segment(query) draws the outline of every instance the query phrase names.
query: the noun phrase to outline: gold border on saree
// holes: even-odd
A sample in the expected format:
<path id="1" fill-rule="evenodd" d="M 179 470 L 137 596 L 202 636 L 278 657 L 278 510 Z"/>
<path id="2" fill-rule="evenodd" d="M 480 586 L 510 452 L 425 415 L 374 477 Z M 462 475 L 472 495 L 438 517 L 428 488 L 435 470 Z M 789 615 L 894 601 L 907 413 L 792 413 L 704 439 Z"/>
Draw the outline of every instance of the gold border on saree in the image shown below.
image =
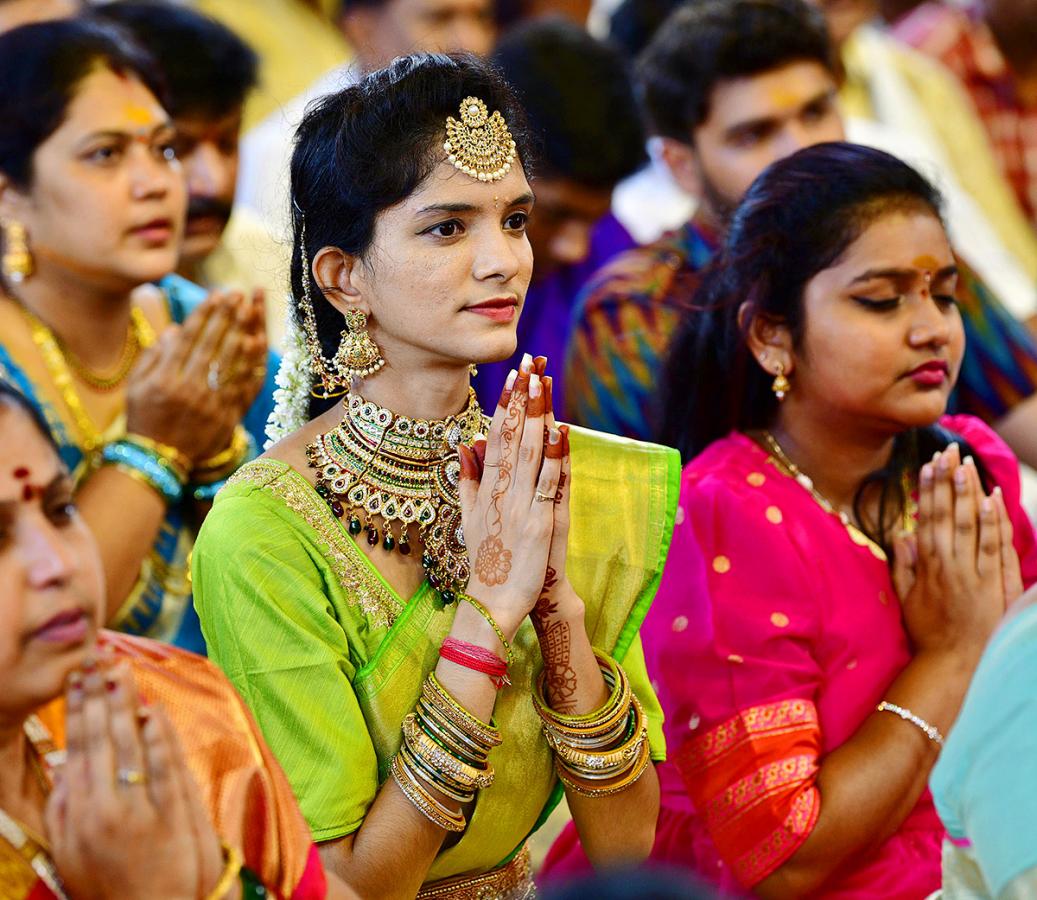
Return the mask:
<path id="1" fill-rule="evenodd" d="M 437 881 L 423 888 L 417 896 L 417 900 L 428 900 L 435 897 L 444 900 L 531 900 L 537 896 L 536 889 L 532 876 L 529 850 L 525 846 L 510 862 L 485 874 L 469 878 L 464 876 Z"/>

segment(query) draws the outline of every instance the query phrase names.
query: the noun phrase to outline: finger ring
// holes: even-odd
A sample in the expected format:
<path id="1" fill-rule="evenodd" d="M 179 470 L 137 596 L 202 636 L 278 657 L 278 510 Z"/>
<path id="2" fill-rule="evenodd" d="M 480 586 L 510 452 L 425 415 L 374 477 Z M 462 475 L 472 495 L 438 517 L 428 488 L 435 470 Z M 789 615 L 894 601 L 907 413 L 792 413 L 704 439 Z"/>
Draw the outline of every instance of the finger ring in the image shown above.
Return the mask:
<path id="1" fill-rule="evenodd" d="M 539 491 L 536 491 L 534 499 L 538 502 L 553 502 L 556 498 L 556 494 L 549 495 Z"/>
<path id="2" fill-rule="evenodd" d="M 220 386 L 220 366 L 219 362 L 214 360 L 210 362 L 207 377 L 207 385 L 210 390 L 215 391 L 219 390 Z"/>
<path id="3" fill-rule="evenodd" d="M 126 768 L 120 768 L 117 772 L 117 781 L 120 786 L 128 786 L 139 785 L 146 782 L 146 777 L 144 772 L 138 769 Z"/>

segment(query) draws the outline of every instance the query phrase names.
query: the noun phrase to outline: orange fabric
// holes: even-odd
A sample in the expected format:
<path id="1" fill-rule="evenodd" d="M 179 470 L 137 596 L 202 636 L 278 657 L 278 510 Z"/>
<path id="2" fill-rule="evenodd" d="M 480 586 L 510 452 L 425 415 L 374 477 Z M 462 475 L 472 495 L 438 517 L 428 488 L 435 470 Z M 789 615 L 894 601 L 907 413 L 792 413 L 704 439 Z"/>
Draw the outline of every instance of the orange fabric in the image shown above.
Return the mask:
<path id="1" fill-rule="evenodd" d="M 820 798 L 815 783 L 822 740 L 816 710 L 811 701 L 793 699 L 748 708 L 681 747 L 675 760 L 688 792 L 718 850 L 743 885 L 752 886 L 775 870 L 794 853 L 810 834 L 820 810 Z"/>
<path id="2" fill-rule="evenodd" d="M 181 739 L 189 766 L 199 786 L 216 829 L 224 841 L 241 849 L 246 865 L 276 897 L 294 900 L 325 897 L 326 884 L 307 826 L 283 772 L 265 744 L 249 711 L 221 672 L 206 659 L 147 639 L 104 631 L 98 645 L 129 661 L 139 690 L 148 703 L 164 707 Z M 52 733 L 58 747 L 65 747 L 64 701 L 60 698 L 37 712 Z"/>

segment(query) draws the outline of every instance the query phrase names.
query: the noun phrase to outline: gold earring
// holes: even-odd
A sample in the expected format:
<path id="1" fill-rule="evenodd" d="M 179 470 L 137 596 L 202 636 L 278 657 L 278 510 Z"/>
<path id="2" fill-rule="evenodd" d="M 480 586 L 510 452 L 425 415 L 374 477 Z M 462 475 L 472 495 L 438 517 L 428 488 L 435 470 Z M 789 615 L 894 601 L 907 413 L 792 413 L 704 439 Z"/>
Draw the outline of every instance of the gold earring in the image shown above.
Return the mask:
<path id="1" fill-rule="evenodd" d="M 771 390 L 779 401 L 783 401 L 785 397 L 791 389 L 791 385 L 784 373 L 784 366 L 779 362 L 777 365 L 777 371 L 771 386 Z"/>
<path id="2" fill-rule="evenodd" d="M 348 310 L 345 314 L 347 328 L 342 333 L 342 341 L 335 356 L 334 363 L 337 372 L 347 383 L 353 377 L 366 377 L 372 375 L 385 365 L 379 349 L 367 332 L 367 314 L 359 310 Z"/>
<path id="3" fill-rule="evenodd" d="M 469 363 L 468 370 L 470 377 L 476 377 L 478 374 L 478 369 L 476 363 Z"/>
<path id="4" fill-rule="evenodd" d="M 28 246 L 26 230 L 22 224 L 15 220 L 0 221 L 0 229 L 3 239 L 3 255 L 0 261 L 0 269 L 5 280 L 16 284 L 24 281 L 33 274 L 34 269 L 32 256 Z"/>

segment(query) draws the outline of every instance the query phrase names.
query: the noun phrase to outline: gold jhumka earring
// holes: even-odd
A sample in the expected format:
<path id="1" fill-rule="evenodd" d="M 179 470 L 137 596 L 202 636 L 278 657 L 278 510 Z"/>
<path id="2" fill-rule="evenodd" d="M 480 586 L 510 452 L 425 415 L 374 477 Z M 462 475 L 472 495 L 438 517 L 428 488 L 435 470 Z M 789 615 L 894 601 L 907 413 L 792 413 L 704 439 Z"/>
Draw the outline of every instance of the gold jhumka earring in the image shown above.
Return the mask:
<path id="1" fill-rule="evenodd" d="M 782 402 L 791 389 L 791 385 L 784 373 L 784 366 L 779 362 L 777 365 L 777 372 L 770 388 L 780 403 Z"/>
<path id="2" fill-rule="evenodd" d="M 349 310 L 345 314 L 347 328 L 342 333 L 342 339 L 334 360 L 334 367 L 347 386 L 353 377 L 367 377 L 381 369 L 385 364 L 378 347 L 367 332 L 367 314 L 359 310 Z"/>
<path id="3" fill-rule="evenodd" d="M 33 274 L 34 269 L 32 256 L 28 246 L 27 234 L 23 225 L 15 220 L 0 221 L 0 230 L 3 242 L 3 254 L 0 263 L 0 271 L 6 281 L 17 284 L 24 281 Z"/>

